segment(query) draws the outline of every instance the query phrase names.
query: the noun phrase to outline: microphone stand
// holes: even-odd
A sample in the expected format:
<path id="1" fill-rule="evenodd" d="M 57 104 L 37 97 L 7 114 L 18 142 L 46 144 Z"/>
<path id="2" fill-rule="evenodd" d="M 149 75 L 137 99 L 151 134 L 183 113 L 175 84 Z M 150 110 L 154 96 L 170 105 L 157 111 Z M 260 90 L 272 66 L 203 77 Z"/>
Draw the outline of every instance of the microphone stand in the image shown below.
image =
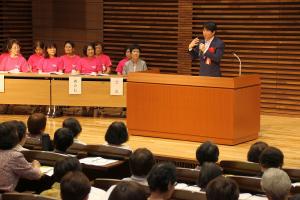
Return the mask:
<path id="1" fill-rule="evenodd" d="M 231 53 L 238 59 L 239 63 L 239 76 L 241 76 L 241 72 L 242 68 L 241 67 L 242 65 L 241 60 L 238 55 L 234 52 Z"/>

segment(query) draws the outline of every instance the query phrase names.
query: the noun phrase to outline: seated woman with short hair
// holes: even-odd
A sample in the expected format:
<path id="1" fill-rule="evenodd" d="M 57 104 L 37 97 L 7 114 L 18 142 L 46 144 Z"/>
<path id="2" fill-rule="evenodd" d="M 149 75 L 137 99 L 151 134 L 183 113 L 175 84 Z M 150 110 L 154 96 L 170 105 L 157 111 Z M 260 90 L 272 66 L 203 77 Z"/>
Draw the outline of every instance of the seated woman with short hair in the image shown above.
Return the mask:
<path id="1" fill-rule="evenodd" d="M 57 153 L 66 154 L 67 149 L 73 144 L 74 140 L 73 134 L 71 130 L 67 128 L 60 128 L 56 130 L 54 134 L 54 141 L 53 139 L 54 147 L 54 152 Z"/>
<path id="2" fill-rule="evenodd" d="M 219 149 L 217 145 L 209 141 L 206 141 L 199 146 L 196 151 L 196 158 L 199 164 L 200 165 L 195 168 L 201 170 L 201 166 L 206 162 L 212 162 L 216 163 L 218 161 L 219 153 Z"/>
<path id="3" fill-rule="evenodd" d="M 130 147 L 126 145 L 123 144 L 128 141 L 129 136 L 128 134 L 126 125 L 122 122 L 118 122 L 116 121 L 111 124 L 110 125 L 107 130 L 105 136 L 105 141 L 108 143 L 105 145 L 109 145 L 112 146 L 126 149 L 130 149 Z"/>
<path id="4" fill-rule="evenodd" d="M 0 191 L 5 192 L 9 192 L 14 191 L 20 178 L 23 178 L 31 180 L 37 180 L 41 178 L 40 163 L 35 160 L 30 163 L 26 160 L 23 154 L 13 149 L 18 143 L 19 141 L 16 128 L 10 123 L 5 122 L 0 124 Z"/>
<path id="5" fill-rule="evenodd" d="M 78 139 L 79 136 L 82 130 L 82 127 L 79 121 L 75 118 L 71 118 L 73 117 L 69 118 L 68 118 L 64 120 L 62 126 L 64 127 L 62 128 L 67 128 L 71 130 L 73 132 L 74 140 L 74 144 L 86 145 L 87 144 L 83 142 Z"/>

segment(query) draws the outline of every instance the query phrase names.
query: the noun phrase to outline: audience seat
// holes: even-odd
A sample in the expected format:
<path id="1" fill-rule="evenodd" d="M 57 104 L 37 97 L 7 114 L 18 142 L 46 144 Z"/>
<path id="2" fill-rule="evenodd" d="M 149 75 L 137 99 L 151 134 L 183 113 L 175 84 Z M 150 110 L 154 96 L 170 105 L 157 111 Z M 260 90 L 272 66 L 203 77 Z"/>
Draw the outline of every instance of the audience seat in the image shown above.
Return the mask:
<path id="1" fill-rule="evenodd" d="M 117 147 L 110 146 L 104 145 L 87 145 L 81 150 L 86 152 L 88 156 L 100 156 L 106 158 L 121 160 L 128 160 L 132 152 L 131 150 Z"/>
<path id="2" fill-rule="evenodd" d="M 181 183 L 184 183 L 192 185 L 196 184 L 197 181 L 199 176 L 200 171 L 195 169 L 185 168 L 177 167 L 176 170 L 177 177 L 177 181 Z"/>
<path id="3" fill-rule="evenodd" d="M 289 176 L 292 182 L 300 182 L 300 169 L 288 168 L 283 168 L 283 169 Z"/>
<path id="4" fill-rule="evenodd" d="M 227 177 L 236 181 L 239 186 L 240 192 L 243 193 L 260 194 L 264 194 L 263 190 L 262 192 L 260 181 L 261 183 L 261 178 L 255 177 L 244 176 L 232 175 L 228 175 Z"/>
<path id="5" fill-rule="evenodd" d="M 173 194 L 171 198 L 171 200 L 206 200 L 206 193 L 204 192 L 195 192 L 187 190 L 178 190 L 176 189 Z"/>
<path id="6" fill-rule="evenodd" d="M 240 175 L 249 176 L 260 176 L 261 174 L 261 169 L 259 164 L 257 163 L 248 162 L 240 161 L 222 160 L 220 163 L 220 165 L 223 169 L 223 173 L 226 174 Z"/>
<path id="7" fill-rule="evenodd" d="M 2 194 L 2 200 L 55 200 L 55 198 L 47 197 L 35 194 L 25 193 L 6 193 Z"/>

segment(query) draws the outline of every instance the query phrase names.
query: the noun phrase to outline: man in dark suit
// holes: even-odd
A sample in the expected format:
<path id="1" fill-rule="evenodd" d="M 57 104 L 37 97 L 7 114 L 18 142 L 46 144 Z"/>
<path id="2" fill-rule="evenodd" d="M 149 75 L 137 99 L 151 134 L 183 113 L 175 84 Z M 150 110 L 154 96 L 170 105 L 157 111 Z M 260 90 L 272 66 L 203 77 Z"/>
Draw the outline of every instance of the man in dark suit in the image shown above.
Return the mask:
<path id="1" fill-rule="evenodd" d="M 198 37 L 192 40 L 190 44 L 189 45 L 189 52 L 192 57 L 192 59 L 194 59 L 198 58 L 200 61 L 200 76 L 208 76 L 219 77 L 221 76 L 220 65 L 221 59 L 223 55 L 225 46 L 223 41 L 215 36 L 215 35 L 217 28 L 216 24 L 212 22 L 206 22 L 203 26 L 203 32 L 204 40 L 200 40 Z"/>

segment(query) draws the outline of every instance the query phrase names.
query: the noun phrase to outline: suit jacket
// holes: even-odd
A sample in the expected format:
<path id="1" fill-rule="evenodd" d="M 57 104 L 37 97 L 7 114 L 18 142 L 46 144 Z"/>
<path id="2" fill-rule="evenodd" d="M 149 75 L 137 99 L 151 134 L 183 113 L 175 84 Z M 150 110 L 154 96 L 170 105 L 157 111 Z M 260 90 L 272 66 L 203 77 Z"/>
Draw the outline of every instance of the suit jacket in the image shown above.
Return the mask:
<path id="1" fill-rule="evenodd" d="M 200 61 L 200 76 L 208 76 L 219 77 L 221 76 L 220 65 L 221 59 L 224 53 L 224 49 L 225 47 L 224 42 L 220 39 L 216 37 L 214 37 L 207 51 L 203 54 L 199 51 L 199 45 L 196 46 L 190 51 L 189 52 L 192 57 L 192 59 L 194 59 L 198 58 Z"/>

